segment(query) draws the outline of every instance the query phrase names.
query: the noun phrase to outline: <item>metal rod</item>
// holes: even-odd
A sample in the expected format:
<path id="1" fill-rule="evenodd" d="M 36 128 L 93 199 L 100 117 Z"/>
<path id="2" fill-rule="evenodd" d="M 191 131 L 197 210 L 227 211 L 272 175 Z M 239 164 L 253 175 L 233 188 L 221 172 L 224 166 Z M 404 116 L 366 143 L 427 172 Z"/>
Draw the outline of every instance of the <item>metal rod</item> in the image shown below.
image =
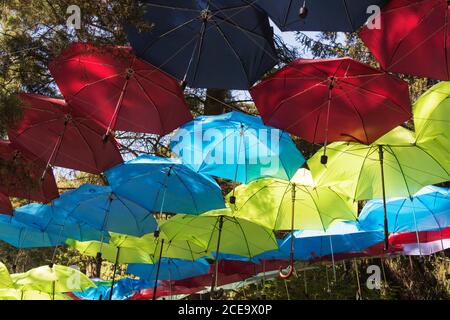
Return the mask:
<path id="1" fill-rule="evenodd" d="M 384 153 L 383 146 L 379 144 L 379 157 L 381 170 L 382 188 L 383 199 L 384 217 L 384 237 L 385 235 L 384 244 L 384 249 L 385 251 L 389 249 L 389 233 L 388 228 L 387 207 L 386 194 L 385 185 L 384 164 Z"/>
<path id="2" fill-rule="evenodd" d="M 115 280 L 116 274 L 118 263 L 120 251 L 120 247 L 117 247 L 117 252 L 114 267 L 112 281 L 111 287 L 110 291 L 109 300 L 112 300 L 113 294 L 113 289 L 115 284 Z"/>
<path id="3" fill-rule="evenodd" d="M 161 239 L 161 243 L 160 250 L 159 258 L 157 266 L 157 270 L 156 274 L 154 287 L 153 290 L 153 295 L 152 300 L 155 301 L 156 299 L 157 287 L 159 275 L 161 262 L 163 250 L 164 244 L 164 239 Z"/>
<path id="4" fill-rule="evenodd" d="M 216 250 L 216 258 L 215 262 L 214 271 L 212 278 L 210 294 L 210 300 L 213 300 L 213 296 L 215 287 L 217 283 L 218 269 L 219 257 L 220 245 L 223 223 L 224 216 L 220 216 L 219 218 L 218 227 L 219 227 L 218 234 L 218 238 Z"/>

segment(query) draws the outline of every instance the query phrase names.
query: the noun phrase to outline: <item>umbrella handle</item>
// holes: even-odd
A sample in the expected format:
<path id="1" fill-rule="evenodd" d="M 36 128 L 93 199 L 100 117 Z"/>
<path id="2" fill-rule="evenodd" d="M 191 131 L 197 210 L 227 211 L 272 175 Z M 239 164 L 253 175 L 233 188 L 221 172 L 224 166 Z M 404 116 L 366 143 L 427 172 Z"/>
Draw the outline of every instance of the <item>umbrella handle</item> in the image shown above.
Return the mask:
<path id="1" fill-rule="evenodd" d="M 210 294 L 214 300 L 217 300 L 223 297 L 224 293 L 224 291 L 221 287 L 220 289 L 212 291 Z"/>
<path id="2" fill-rule="evenodd" d="M 289 279 L 293 274 L 293 270 L 294 270 L 292 262 L 291 262 L 287 268 L 289 270 L 285 273 L 283 270 L 284 268 L 280 266 L 279 269 L 279 274 L 280 278 L 285 279 Z"/>

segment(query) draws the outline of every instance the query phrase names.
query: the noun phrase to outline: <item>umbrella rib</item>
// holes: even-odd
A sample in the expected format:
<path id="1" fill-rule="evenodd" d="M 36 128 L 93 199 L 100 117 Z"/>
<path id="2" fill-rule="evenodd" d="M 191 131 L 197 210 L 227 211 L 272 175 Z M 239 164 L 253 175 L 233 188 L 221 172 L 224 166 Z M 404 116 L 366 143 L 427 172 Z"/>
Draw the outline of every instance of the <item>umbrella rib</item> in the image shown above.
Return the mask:
<path id="1" fill-rule="evenodd" d="M 161 116 L 160 112 L 156 104 L 144 88 L 140 82 L 137 77 L 135 77 L 136 83 L 137 83 L 147 99 L 148 99 L 150 103 L 156 111 L 156 112 L 158 115 L 161 132 L 164 132 L 164 125 L 163 120 Z"/>
<path id="2" fill-rule="evenodd" d="M 235 218 L 234 217 L 235 222 L 238 226 L 241 231 L 242 234 L 244 238 L 247 249 L 249 256 L 249 258 L 253 258 L 253 256 L 249 246 L 249 243 L 245 233 L 239 221 Z"/>
<path id="3" fill-rule="evenodd" d="M 364 158 L 363 162 L 360 168 L 357 180 L 356 181 L 356 185 L 354 194 L 353 199 L 356 199 L 357 197 L 358 188 L 360 181 L 362 173 L 363 170 L 367 159 L 368 159 L 368 157 L 376 151 L 372 150 L 374 149 L 369 147 L 366 155 Z"/>
<path id="4" fill-rule="evenodd" d="M 93 149 L 90 145 L 87 140 L 82 133 L 82 132 L 78 126 L 77 122 L 76 121 L 72 121 L 73 126 L 76 128 L 80 135 L 83 141 L 84 141 L 88 148 L 91 152 L 92 158 L 95 165 L 95 169 L 94 167 L 91 168 L 97 171 L 102 169 L 98 167 L 97 158 L 96 160 L 95 154 Z M 86 126 L 84 127 L 89 129 L 89 126 Z"/>
<path id="5" fill-rule="evenodd" d="M 191 197 L 196 210 L 196 213 L 199 213 L 200 211 L 197 205 L 196 201 L 192 192 L 190 189 L 183 180 L 178 174 L 175 170 L 173 172 L 178 179 L 188 192 L 189 193 Z"/>
<path id="6" fill-rule="evenodd" d="M 440 231 L 442 231 L 443 227 L 440 224 L 438 220 L 435 215 L 436 215 L 436 214 L 433 209 L 432 209 L 421 200 L 420 196 L 415 197 L 413 198 L 416 199 L 423 204 L 426 209 L 427 207 L 427 211 L 428 209 L 432 214 L 433 219 L 435 220 L 438 226 Z M 414 206 L 414 203 L 413 204 Z"/>
<path id="7" fill-rule="evenodd" d="M 167 88 L 161 84 L 148 77 L 141 73 L 143 72 L 141 71 L 148 71 L 144 69 L 140 70 L 136 70 L 142 72 L 137 73 L 136 76 L 136 77 L 140 77 L 147 81 L 151 83 L 155 86 L 163 90 L 176 98 L 180 99 L 179 100 L 184 102 L 184 100 L 175 92 Z M 158 71 L 163 73 L 163 71 L 158 69 L 155 69 Z M 155 72 L 156 71 L 152 70 L 151 73 Z"/>
<path id="8" fill-rule="evenodd" d="M 350 14 L 348 9 L 348 5 L 346 0 L 342 0 L 346 15 L 348 19 L 348 21 L 350 24 L 350 29 L 354 30 L 355 28 L 355 27 Z"/>
<path id="9" fill-rule="evenodd" d="M 397 157 L 397 156 L 390 146 L 387 146 L 391 152 L 392 155 L 396 161 L 397 164 L 405 184 L 407 190 L 410 197 L 412 196 L 410 190 L 409 191 L 409 186 L 406 179 L 402 166 L 400 163 L 400 162 Z"/>
<path id="10" fill-rule="evenodd" d="M 125 203 L 121 198 L 122 197 L 117 196 L 116 199 L 128 210 L 130 214 L 134 219 L 133 218 L 136 228 L 136 229 L 139 233 L 141 230 L 140 226 L 137 220 L 135 214 L 134 216 L 133 212 Z M 152 214 L 148 212 L 144 220 Z M 147 212 L 149 210 L 143 210 Z M 124 240 L 125 242 L 125 239 Z"/>

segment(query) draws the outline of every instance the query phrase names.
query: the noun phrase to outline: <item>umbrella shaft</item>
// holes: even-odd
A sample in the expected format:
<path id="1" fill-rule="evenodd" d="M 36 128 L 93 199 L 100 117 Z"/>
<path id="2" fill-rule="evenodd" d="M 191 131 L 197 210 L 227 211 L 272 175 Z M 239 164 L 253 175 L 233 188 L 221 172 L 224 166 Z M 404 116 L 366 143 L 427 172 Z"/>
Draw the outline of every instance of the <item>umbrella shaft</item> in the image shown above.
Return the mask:
<path id="1" fill-rule="evenodd" d="M 157 270 L 155 280 L 155 282 L 153 290 L 153 295 L 152 300 L 155 301 L 156 299 L 157 287 L 159 275 L 161 262 L 163 250 L 164 243 L 164 239 L 161 240 L 161 245 L 159 258 L 157 266 Z"/>
<path id="2" fill-rule="evenodd" d="M 389 245 L 389 234 L 388 227 L 387 210 L 386 193 L 385 186 L 384 165 L 384 155 L 383 146 L 379 145 L 379 156 L 381 171 L 382 192 L 383 198 L 384 218 L 384 228 L 385 242 L 384 249 L 388 251 Z"/>
<path id="3" fill-rule="evenodd" d="M 113 294 L 113 289 L 114 289 L 116 273 L 118 264 L 119 256 L 120 252 L 120 248 L 118 246 L 117 251 L 116 258 L 114 266 L 113 276 L 112 281 L 110 292 L 109 300 L 112 300 Z"/>
<path id="4" fill-rule="evenodd" d="M 221 236 L 223 225 L 223 216 L 220 216 L 219 221 L 219 228 L 217 245 L 216 250 L 216 258 L 215 262 L 214 271 L 212 279 L 211 288 L 211 293 L 210 297 L 211 301 L 213 299 L 212 294 L 213 296 L 214 291 L 217 281 L 218 270 L 219 256 L 220 246 Z"/>

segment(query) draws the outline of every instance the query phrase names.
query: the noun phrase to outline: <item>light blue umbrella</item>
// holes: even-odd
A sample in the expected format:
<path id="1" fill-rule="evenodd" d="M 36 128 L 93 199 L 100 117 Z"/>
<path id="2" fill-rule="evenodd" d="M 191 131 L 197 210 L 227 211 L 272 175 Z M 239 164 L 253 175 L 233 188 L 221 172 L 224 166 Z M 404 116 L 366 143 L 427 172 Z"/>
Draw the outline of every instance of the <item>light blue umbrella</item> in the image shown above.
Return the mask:
<path id="1" fill-rule="evenodd" d="M 121 195 L 114 192 L 111 187 L 106 187 L 86 184 L 75 190 L 66 193 L 60 196 L 60 198 L 54 201 L 54 206 L 62 208 L 68 212 L 68 217 L 72 218 L 85 223 L 100 231 L 109 231 L 117 233 L 139 237 L 157 230 L 157 222 L 152 213 L 137 203 Z"/>
<path id="2" fill-rule="evenodd" d="M 68 215 L 69 213 L 63 208 L 58 208 L 52 205 L 34 204 L 30 204 L 16 209 L 13 214 L 16 220 L 25 224 L 56 235 L 60 235 L 64 239 L 69 238 L 81 241 L 97 241 L 110 239 L 108 233 L 99 231 L 87 224 L 73 218 Z"/>
<path id="3" fill-rule="evenodd" d="M 13 216 L 3 215 L 0 214 L 0 240 L 5 242 L 17 248 L 22 249 L 52 247 L 64 245 L 66 239 L 54 234 L 42 231 L 39 229 L 22 223 L 16 220 Z"/>
<path id="4" fill-rule="evenodd" d="M 387 204 L 387 215 L 389 223 L 389 233 L 441 230 L 446 227 L 450 226 L 450 189 L 431 186 L 427 186 L 422 189 L 411 198 L 396 198 L 388 199 Z M 363 228 L 370 230 L 378 230 L 383 227 L 383 203 L 382 199 L 370 200 L 363 209 L 360 215 L 359 220 Z"/>
<path id="5" fill-rule="evenodd" d="M 115 193 L 140 204 L 147 209 L 155 213 L 180 213 L 198 215 L 211 210 L 224 208 L 225 206 L 221 189 L 217 183 L 211 178 L 195 172 L 183 164 L 179 160 L 146 155 L 144 155 L 113 168 L 106 172 L 107 179 Z"/>
<path id="6" fill-rule="evenodd" d="M 232 112 L 217 116 L 200 116 L 180 128 L 172 139 L 171 150 L 181 158 L 183 163 L 191 167 L 194 171 L 231 180 L 240 183 L 248 183 L 259 178 L 270 177 L 286 180 L 290 180 L 306 161 L 288 134 L 280 130 L 264 125 L 260 117 L 248 115 L 238 112 Z"/>
<path id="7" fill-rule="evenodd" d="M 134 279 L 126 278 L 118 280 L 116 284 L 114 285 L 112 299 L 109 300 L 127 300 L 133 297 L 134 295 L 142 290 L 147 289 L 153 287 L 154 283 L 153 281 L 138 280 Z M 108 300 L 110 296 L 111 288 L 111 284 L 107 282 L 103 281 L 97 281 L 97 288 L 90 288 L 82 292 L 73 292 L 72 294 L 76 297 L 83 300 Z"/>
<path id="8" fill-rule="evenodd" d="M 168 280 L 170 281 L 187 279 L 191 277 L 203 275 L 208 273 L 210 269 L 210 265 L 206 259 L 199 259 L 195 261 L 191 261 L 179 259 L 162 258 L 158 278 L 160 280 Z M 157 269 L 157 264 L 128 264 L 127 273 L 140 277 L 141 280 L 153 281 L 156 279 Z"/>

